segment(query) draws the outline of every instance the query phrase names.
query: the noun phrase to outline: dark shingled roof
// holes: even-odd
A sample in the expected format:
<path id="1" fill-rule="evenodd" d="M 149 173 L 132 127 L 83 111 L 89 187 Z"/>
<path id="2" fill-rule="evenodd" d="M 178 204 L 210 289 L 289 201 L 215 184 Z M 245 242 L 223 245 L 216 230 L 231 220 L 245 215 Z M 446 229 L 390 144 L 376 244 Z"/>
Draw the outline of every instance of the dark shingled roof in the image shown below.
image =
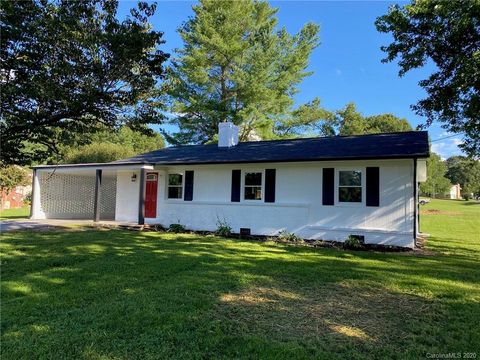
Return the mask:
<path id="1" fill-rule="evenodd" d="M 229 148 L 219 148 L 216 144 L 170 147 L 139 155 L 126 159 L 113 162 L 108 164 L 124 164 L 139 163 L 176 165 L 191 164 L 216 164 L 239 163 L 316 161 L 327 160 L 417 158 L 424 158 L 429 156 L 429 146 L 428 133 L 424 131 L 412 131 L 408 132 L 377 134 L 354 136 L 340 136 L 252 142 L 241 142 L 236 146 Z"/>

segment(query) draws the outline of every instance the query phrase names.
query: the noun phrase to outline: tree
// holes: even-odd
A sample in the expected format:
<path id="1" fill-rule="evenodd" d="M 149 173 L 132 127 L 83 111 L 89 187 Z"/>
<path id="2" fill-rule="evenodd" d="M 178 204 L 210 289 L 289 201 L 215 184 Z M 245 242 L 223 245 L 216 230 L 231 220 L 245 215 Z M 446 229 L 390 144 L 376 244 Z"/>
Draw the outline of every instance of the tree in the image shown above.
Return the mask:
<path id="1" fill-rule="evenodd" d="M 163 148 L 165 144 L 163 137 L 157 132 L 152 136 L 148 136 L 138 132 L 134 131 L 127 127 L 122 127 L 118 132 L 111 132 L 106 130 L 100 131 L 96 133 L 92 136 L 91 143 L 86 145 L 81 146 L 75 145 L 61 149 L 61 162 L 68 163 L 102 163 L 127 158 L 139 154 Z"/>
<path id="2" fill-rule="evenodd" d="M 446 176 L 453 184 L 459 184 L 462 189 L 462 194 L 465 196 L 472 193 L 476 196 L 480 196 L 480 162 L 477 160 L 467 158 L 463 156 L 452 156 L 446 160 L 447 169 Z"/>
<path id="3" fill-rule="evenodd" d="M 67 153 L 64 159 L 66 163 L 103 163 L 126 158 L 133 156 L 135 153 L 131 147 L 126 147 L 120 144 L 116 144 L 107 142 L 101 142 L 99 143 L 95 142 L 90 144 L 82 146 Z"/>
<path id="4" fill-rule="evenodd" d="M 422 67 L 430 60 L 436 65 L 436 71 L 428 78 L 418 83 L 427 91 L 427 96 L 412 107 L 419 116 L 426 116 L 426 126 L 437 120 L 443 127 L 454 133 L 464 133 L 464 144 L 459 145 L 472 156 L 480 154 L 480 2 L 476 0 L 459 0 L 455 1 L 429 0 L 418 1 L 413 0 L 411 4 L 403 6 L 393 5 L 387 14 L 376 19 L 376 26 L 378 31 L 392 34 L 394 40 L 391 44 L 381 48 L 387 55 L 383 62 L 390 62 L 399 57 L 400 77 L 411 70 Z"/>
<path id="5" fill-rule="evenodd" d="M 105 130 L 97 133 L 92 136 L 92 142 L 105 142 L 118 144 L 131 149 L 132 154 L 139 154 L 148 152 L 165 147 L 165 141 L 159 132 L 155 132 L 151 135 L 146 135 L 140 132 L 133 130 L 125 126 L 114 132 Z"/>
<path id="6" fill-rule="evenodd" d="M 334 125 L 336 128 L 336 132 L 340 135 L 356 135 L 380 133 L 412 131 L 413 129 L 407 120 L 399 118 L 391 114 L 383 114 L 364 117 L 361 113 L 358 112 L 354 103 L 349 103 L 346 107 L 336 112 L 336 118 Z"/>
<path id="7" fill-rule="evenodd" d="M 31 183 L 31 179 L 28 170 L 16 165 L 12 165 L 8 166 L 0 166 L 0 194 L 8 193 L 17 186 L 25 186 Z M 2 201 L 2 203 L 0 207 L 2 210 L 4 205 Z"/>
<path id="8" fill-rule="evenodd" d="M 154 14 L 155 6 L 139 3 L 138 8 L 131 9 L 131 16 L 122 21 L 116 19 L 117 1 L 97 0 L 73 1 L 61 0 L 50 2 L 38 0 L 24 1 L 9 1 L 2 3 L 0 78 L 2 85 L 0 128 L 2 137 L 2 158 L 5 163 L 29 163 L 33 160 L 41 161 L 59 151 L 59 145 L 71 144 L 80 136 L 85 136 L 106 127 L 112 131 L 123 124 L 147 133 L 153 132 L 144 125 L 162 122 L 160 95 L 157 84 L 164 74 L 163 64 L 169 56 L 157 48 L 163 43 L 161 32 L 153 30 L 147 20 Z"/>
<path id="9" fill-rule="evenodd" d="M 438 154 L 432 153 L 431 154 L 427 161 L 427 181 L 420 184 L 420 194 L 431 197 L 444 196 L 448 192 L 451 185 L 449 180 L 445 176 L 447 169 L 445 162 L 441 160 L 441 158 Z"/>
<path id="10" fill-rule="evenodd" d="M 229 121 L 240 126 L 240 140 L 244 141 L 254 134 L 266 139 L 286 136 L 289 129 L 306 128 L 318 119 L 302 117 L 294 124 L 295 114 L 292 109 L 294 95 L 297 91 L 297 85 L 310 73 L 306 71 L 310 54 L 319 43 L 318 38 L 319 27 L 312 23 L 306 24 L 298 34 L 291 36 L 284 28 L 277 30 L 276 9 L 271 8 L 266 1 L 225 1 L 201 0 L 199 5 L 193 7 L 194 15 L 178 30 L 184 44 L 169 71 L 170 79 L 166 87 L 172 103 L 173 123 L 179 126 L 180 131 L 168 137 L 169 141 L 175 143 L 205 143 L 214 139 L 220 122 Z M 318 105 L 316 110 L 320 110 L 318 101 L 313 101 L 310 106 Z"/>

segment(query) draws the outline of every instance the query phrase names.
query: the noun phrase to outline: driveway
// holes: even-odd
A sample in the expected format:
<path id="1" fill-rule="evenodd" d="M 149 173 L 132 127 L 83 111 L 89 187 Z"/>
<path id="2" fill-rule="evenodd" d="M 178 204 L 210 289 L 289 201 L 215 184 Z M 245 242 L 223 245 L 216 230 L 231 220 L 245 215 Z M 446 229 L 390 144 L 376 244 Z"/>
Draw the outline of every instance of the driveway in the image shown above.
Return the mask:
<path id="1" fill-rule="evenodd" d="M 73 226 L 83 225 L 84 226 L 89 225 L 93 225 L 93 220 L 59 220 L 49 219 L 39 220 L 21 219 L 16 220 L 4 220 L 0 221 L 0 231 L 3 232 L 25 230 L 48 230 L 56 228 L 70 228 Z"/>

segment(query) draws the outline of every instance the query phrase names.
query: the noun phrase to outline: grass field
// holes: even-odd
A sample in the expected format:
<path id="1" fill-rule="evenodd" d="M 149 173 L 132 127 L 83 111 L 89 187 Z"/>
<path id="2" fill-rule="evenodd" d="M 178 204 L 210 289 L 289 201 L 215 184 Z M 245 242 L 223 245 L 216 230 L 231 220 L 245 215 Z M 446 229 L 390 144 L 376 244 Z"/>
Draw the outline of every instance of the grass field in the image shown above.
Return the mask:
<path id="1" fill-rule="evenodd" d="M 8 233 L 2 235 L 1 347 L 2 359 L 196 359 L 268 358 L 272 359 L 349 358 L 415 359 L 438 353 L 476 352 L 480 358 L 480 204 L 437 200 L 423 207 L 421 230 L 432 235 L 426 245 L 432 254 L 360 252 L 310 248 L 198 236 L 104 230 Z"/>
<path id="2" fill-rule="evenodd" d="M 24 208 L 11 209 L 1 210 L 0 213 L 0 220 L 6 220 L 17 219 L 28 218 L 30 214 L 30 207 L 22 207 Z"/>

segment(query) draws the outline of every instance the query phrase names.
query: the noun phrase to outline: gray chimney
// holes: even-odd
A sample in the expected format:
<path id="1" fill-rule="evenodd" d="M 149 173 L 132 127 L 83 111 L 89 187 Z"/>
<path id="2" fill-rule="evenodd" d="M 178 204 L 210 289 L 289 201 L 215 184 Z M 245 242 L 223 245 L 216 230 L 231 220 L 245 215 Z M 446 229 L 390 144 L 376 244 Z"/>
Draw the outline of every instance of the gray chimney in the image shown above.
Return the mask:
<path id="1" fill-rule="evenodd" d="M 218 143 L 218 147 L 230 147 L 238 145 L 238 127 L 230 122 L 223 122 L 219 124 Z"/>

